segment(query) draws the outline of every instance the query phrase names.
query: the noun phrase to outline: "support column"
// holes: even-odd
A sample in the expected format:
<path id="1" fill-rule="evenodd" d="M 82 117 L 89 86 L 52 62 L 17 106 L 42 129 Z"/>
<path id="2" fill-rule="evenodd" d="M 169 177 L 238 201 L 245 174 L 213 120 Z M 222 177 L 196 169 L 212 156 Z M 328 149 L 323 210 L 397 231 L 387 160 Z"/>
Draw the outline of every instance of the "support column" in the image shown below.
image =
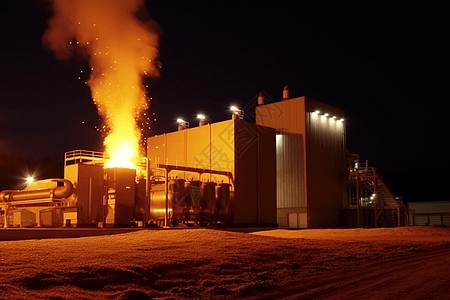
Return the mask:
<path id="1" fill-rule="evenodd" d="M 164 227 L 168 227 L 168 170 L 166 166 L 165 171 L 165 212 Z"/>
<path id="2" fill-rule="evenodd" d="M 374 223 L 374 227 L 377 228 L 378 226 L 378 222 L 377 205 L 377 196 L 378 198 L 377 191 L 377 178 L 378 177 L 374 176 L 374 201 L 374 218 L 375 216 Z"/>
<path id="3" fill-rule="evenodd" d="M 357 227 L 361 227 L 361 219 L 360 202 L 360 187 L 359 174 L 357 169 L 356 171 L 356 189 L 357 207 Z"/>
<path id="4" fill-rule="evenodd" d="M 148 225 L 150 216 L 149 217 L 150 211 L 150 165 L 150 160 L 147 156 L 146 159 L 146 185 L 145 189 L 146 189 L 145 201 L 144 210 L 145 208 L 144 221 L 144 227 L 146 227 Z"/>

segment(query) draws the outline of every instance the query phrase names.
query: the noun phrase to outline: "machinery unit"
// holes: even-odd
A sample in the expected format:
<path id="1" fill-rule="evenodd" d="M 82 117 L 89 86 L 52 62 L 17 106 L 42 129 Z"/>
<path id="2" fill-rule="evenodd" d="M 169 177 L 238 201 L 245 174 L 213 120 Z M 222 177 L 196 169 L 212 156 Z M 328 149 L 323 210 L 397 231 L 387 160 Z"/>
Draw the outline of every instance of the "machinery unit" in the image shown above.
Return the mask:
<path id="1" fill-rule="evenodd" d="M 124 168 L 105 168 L 106 183 L 107 211 L 105 222 L 107 227 L 123 227 L 130 226 L 131 222 L 135 219 L 135 186 L 136 170 Z"/>
<path id="2" fill-rule="evenodd" d="M 63 225 L 63 209 L 59 207 L 51 207 L 53 208 L 44 209 L 40 211 L 40 219 L 39 226 L 44 227 L 62 227 Z"/>
<path id="3" fill-rule="evenodd" d="M 69 205 L 70 198 L 74 192 L 74 188 L 72 182 L 66 179 L 47 179 L 34 182 L 30 182 L 23 190 L 5 190 L 0 192 L 0 211 L 3 227 L 16 226 L 35 226 L 40 223 L 40 211 L 50 207 L 65 207 Z M 23 219 L 22 214 L 26 215 L 29 212 L 33 213 L 33 217 Z M 18 220 L 27 220 L 26 224 Z"/>
<path id="4" fill-rule="evenodd" d="M 16 227 L 32 227 L 36 226 L 36 214 L 27 209 L 20 209 L 13 212 L 13 226 Z"/>

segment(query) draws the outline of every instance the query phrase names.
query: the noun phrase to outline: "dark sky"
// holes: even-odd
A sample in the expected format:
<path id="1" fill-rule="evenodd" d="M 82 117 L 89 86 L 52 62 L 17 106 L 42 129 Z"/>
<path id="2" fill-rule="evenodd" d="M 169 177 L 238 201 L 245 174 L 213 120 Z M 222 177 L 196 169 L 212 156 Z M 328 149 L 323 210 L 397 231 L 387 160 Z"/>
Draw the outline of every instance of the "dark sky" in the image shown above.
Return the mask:
<path id="1" fill-rule="evenodd" d="M 157 120 L 152 126 L 152 135 L 176 130 L 176 117 L 183 117 L 196 125 L 196 113 L 203 112 L 216 122 L 230 118 L 229 105 L 249 107 L 259 92 L 263 91 L 275 101 L 281 100 L 283 86 L 289 84 L 292 97 L 308 96 L 346 111 L 347 148 L 383 171 L 406 171 L 430 164 L 438 165 L 450 162 L 449 122 L 450 50 L 448 44 L 450 25 L 446 5 L 428 2 L 416 3 L 396 1 L 392 3 L 373 1 L 314 1 L 304 4 L 280 1 L 266 2 L 211 1 L 209 6 L 191 1 L 146 1 L 151 16 L 161 27 L 160 59 L 163 65 L 160 79 L 148 80 L 150 94 L 153 98 L 150 109 Z M 8 1 L 1 1 L 1 21 L 0 124 L 0 153 L 31 158 L 49 157 L 62 162 L 65 151 L 77 149 L 102 150 L 102 137 L 93 127 L 100 124 L 88 87 L 77 79 L 80 70 L 88 70 L 87 63 L 79 56 L 68 62 L 57 61 L 52 53 L 43 48 L 41 38 L 50 15 L 41 1 Z"/>

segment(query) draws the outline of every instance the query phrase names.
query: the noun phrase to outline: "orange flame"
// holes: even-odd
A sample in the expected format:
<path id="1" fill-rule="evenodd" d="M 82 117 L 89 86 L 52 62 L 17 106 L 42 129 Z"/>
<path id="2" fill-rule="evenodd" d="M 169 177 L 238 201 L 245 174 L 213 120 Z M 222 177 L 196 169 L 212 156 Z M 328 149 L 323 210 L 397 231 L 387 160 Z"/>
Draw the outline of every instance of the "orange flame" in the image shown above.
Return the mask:
<path id="1" fill-rule="evenodd" d="M 158 55 L 159 38 L 155 31 L 156 23 L 148 19 L 145 23 L 139 20 L 134 16 L 139 12 L 140 17 L 143 13 L 143 0 L 93 0 L 52 0 L 54 16 L 49 21 L 49 27 L 44 34 L 43 39 L 44 43 L 54 51 L 58 59 L 69 59 L 74 51 L 80 52 L 87 56 L 91 69 L 90 77 L 87 83 L 90 87 L 93 100 L 110 130 L 104 141 L 106 153 L 111 159 L 106 167 L 119 167 L 134 168 L 133 160 L 140 157 L 139 141 L 142 136 L 136 121 L 140 114 L 148 108 L 145 89 L 142 78 L 146 76 L 158 77 L 159 72 L 154 63 Z"/>

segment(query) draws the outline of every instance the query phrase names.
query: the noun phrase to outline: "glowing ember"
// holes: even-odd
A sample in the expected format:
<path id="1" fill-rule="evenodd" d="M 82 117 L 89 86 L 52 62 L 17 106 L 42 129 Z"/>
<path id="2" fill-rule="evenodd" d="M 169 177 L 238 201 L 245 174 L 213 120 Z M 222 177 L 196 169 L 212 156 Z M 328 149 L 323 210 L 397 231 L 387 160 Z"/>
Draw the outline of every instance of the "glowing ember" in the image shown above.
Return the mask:
<path id="1" fill-rule="evenodd" d="M 106 167 L 117 167 L 134 168 L 132 161 L 140 156 L 139 144 L 141 137 L 141 130 L 137 124 L 137 120 L 148 107 L 146 91 L 143 81 L 144 76 L 158 77 L 160 73 L 154 63 L 158 55 L 159 38 L 153 29 L 157 24 L 149 20 L 143 22 L 135 17 L 138 12 L 140 16 L 147 15 L 143 10 L 143 0 L 129 0 L 125 1 L 115 0 L 75 0 L 71 1 L 61 0 L 52 0 L 54 16 L 49 20 L 49 27 L 43 37 L 43 42 L 54 51 L 58 59 L 70 59 L 74 50 L 86 56 L 89 62 L 91 73 L 87 83 L 90 87 L 94 102 L 105 123 L 102 128 L 106 136 L 104 142 L 106 153 L 111 158 Z"/>

